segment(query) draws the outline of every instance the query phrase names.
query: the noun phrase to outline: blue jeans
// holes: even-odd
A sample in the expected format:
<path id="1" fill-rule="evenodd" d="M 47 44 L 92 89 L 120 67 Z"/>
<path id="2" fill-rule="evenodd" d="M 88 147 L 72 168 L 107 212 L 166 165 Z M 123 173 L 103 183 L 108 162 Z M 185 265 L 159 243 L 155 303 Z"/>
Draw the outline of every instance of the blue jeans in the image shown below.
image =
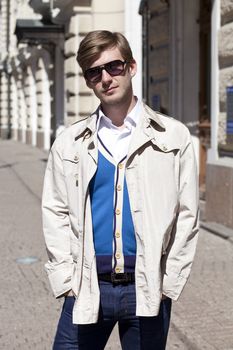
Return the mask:
<path id="1" fill-rule="evenodd" d="M 159 315 L 155 317 L 135 317 L 136 303 L 135 284 L 119 285 L 115 286 L 108 282 L 104 282 L 100 281 L 100 291 L 101 303 L 98 322 L 96 324 L 80 325 L 76 325 L 72 324 L 72 313 L 75 297 L 66 297 L 64 303 L 55 338 L 53 350 L 103 350 L 116 323 L 118 322 L 120 342 L 123 350 L 165 350 L 167 337 L 169 327 L 171 308 L 171 299 L 167 298 L 161 302 Z"/>

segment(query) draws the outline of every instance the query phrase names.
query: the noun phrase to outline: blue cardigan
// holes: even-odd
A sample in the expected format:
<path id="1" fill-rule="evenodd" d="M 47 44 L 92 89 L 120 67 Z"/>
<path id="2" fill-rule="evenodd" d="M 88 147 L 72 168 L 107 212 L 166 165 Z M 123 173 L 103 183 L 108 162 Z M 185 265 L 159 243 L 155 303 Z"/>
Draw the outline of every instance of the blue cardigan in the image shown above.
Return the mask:
<path id="1" fill-rule="evenodd" d="M 126 157 L 118 164 L 111 163 L 99 150 L 98 155 L 98 167 L 96 172 L 90 183 L 89 187 L 91 202 L 93 229 L 93 234 L 94 244 L 97 262 L 97 269 L 98 273 L 120 272 L 133 272 L 135 267 L 136 248 L 136 244 L 134 228 L 131 213 L 128 193 L 126 181 L 124 173 L 124 166 L 119 167 L 119 164 L 124 164 L 123 161 Z M 120 226 L 121 230 L 118 229 Z"/>

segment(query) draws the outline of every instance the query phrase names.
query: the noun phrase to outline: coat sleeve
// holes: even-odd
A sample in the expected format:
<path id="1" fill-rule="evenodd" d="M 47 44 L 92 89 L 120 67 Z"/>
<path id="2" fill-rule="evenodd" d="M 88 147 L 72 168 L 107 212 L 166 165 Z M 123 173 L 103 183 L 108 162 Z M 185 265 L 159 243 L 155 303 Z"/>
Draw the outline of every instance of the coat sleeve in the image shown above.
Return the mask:
<path id="1" fill-rule="evenodd" d="M 60 296 L 71 289 L 71 280 L 73 272 L 73 265 L 74 265 L 71 252 L 70 243 L 71 232 L 69 216 L 69 210 L 67 200 L 67 194 L 64 177 L 62 159 L 57 141 L 55 141 L 51 151 L 49 157 L 45 174 L 42 201 L 42 208 L 43 228 L 46 246 L 49 259 L 45 266 L 53 292 L 56 297 Z"/>
<path id="2" fill-rule="evenodd" d="M 199 199 L 198 180 L 196 162 L 195 156 L 191 139 L 188 129 L 185 128 L 185 141 L 180 152 L 179 177 L 179 205 L 177 214 L 166 253 L 162 258 L 163 280 L 163 294 L 177 301 L 189 277 L 196 249 L 199 227 Z"/>

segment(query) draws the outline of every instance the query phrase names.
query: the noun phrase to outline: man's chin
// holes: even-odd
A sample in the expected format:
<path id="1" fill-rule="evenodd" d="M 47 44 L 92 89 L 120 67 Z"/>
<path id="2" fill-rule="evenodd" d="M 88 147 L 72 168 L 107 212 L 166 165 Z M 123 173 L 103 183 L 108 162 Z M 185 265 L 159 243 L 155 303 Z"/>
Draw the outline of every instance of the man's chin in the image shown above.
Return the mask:
<path id="1" fill-rule="evenodd" d="M 118 104 L 122 102 L 122 98 L 119 95 L 115 94 L 110 94 L 112 95 L 103 96 L 102 101 L 103 103 L 111 105 Z"/>

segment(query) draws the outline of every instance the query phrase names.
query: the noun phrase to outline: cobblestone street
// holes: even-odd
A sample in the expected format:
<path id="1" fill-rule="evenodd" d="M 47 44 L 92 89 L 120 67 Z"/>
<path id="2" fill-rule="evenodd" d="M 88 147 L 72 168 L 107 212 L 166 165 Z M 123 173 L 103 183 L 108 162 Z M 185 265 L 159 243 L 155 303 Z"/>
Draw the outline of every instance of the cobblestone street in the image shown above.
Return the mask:
<path id="1" fill-rule="evenodd" d="M 0 350 L 50 350 L 61 306 L 61 300 L 56 300 L 52 295 L 44 268 L 44 264 L 47 258 L 41 227 L 41 216 L 40 205 L 43 177 L 47 157 L 47 153 L 36 148 L 11 141 L 0 141 L 0 242 L 1 246 L 0 265 L 1 282 L 0 289 L 1 293 L 0 308 Z M 190 280 L 180 300 L 173 304 L 172 318 L 167 350 L 233 350 L 233 240 L 221 238 L 206 231 L 201 230 L 196 258 Z M 105 349 L 114 350 L 120 349 L 116 328 Z"/>

